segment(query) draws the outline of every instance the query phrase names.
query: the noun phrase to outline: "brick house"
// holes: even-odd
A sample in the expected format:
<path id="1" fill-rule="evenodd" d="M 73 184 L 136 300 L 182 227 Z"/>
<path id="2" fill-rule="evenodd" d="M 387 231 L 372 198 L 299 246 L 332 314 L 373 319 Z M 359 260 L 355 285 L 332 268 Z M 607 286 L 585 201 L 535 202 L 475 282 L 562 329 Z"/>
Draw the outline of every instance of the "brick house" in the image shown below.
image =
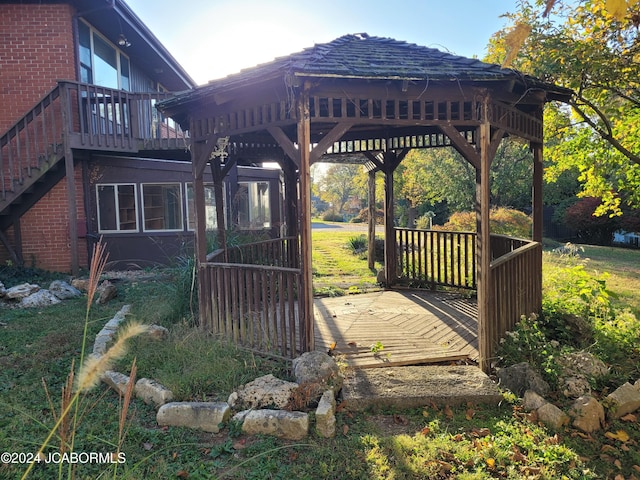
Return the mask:
<path id="1" fill-rule="evenodd" d="M 177 124 L 159 114 L 154 105 L 178 92 L 196 87 L 191 78 L 123 0 L 82 0 L 0 1 L 0 191 L 0 260 L 51 270 L 69 272 L 87 266 L 93 243 L 103 236 L 114 268 L 121 268 L 169 262 L 176 255 L 191 251 L 193 240 L 193 217 L 189 137 Z M 230 222 L 242 228 L 263 230 L 278 235 L 281 184 L 279 171 L 256 167 L 249 160 L 229 171 L 225 184 L 225 208 Z M 215 215 L 207 216 L 207 228 L 215 229 Z"/>

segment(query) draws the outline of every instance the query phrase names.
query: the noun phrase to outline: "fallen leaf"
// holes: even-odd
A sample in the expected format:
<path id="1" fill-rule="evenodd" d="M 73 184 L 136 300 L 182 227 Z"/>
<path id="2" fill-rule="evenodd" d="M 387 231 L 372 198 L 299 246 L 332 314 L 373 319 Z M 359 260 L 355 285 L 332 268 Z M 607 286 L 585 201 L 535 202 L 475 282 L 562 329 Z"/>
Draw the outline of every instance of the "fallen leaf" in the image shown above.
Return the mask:
<path id="1" fill-rule="evenodd" d="M 426 418 L 427 417 L 429 416 L 429 411 L 425 409 L 422 412 L 422 416 Z"/>
<path id="2" fill-rule="evenodd" d="M 626 452 L 629 452 L 630 450 L 630 449 L 624 442 L 621 446 L 620 444 L 620 449 Z"/>
<path id="3" fill-rule="evenodd" d="M 331 343 L 329 347 L 329 351 L 331 351 L 335 349 L 337 344 L 336 343 L 335 341 Z"/>
<path id="4" fill-rule="evenodd" d="M 636 465 L 633 465 L 632 468 L 633 469 L 638 472 L 640 473 L 640 466 Z"/>
<path id="5" fill-rule="evenodd" d="M 487 458 L 486 460 L 487 466 L 491 469 L 493 469 L 495 466 L 495 459 L 493 458 Z"/>
<path id="6" fill-rule="evenodd" d="M 637 416 L 631 413 L 630 413 L 621 417 L 620 420 L 627 422 L 637 422 L 638 420 Z"/>
<path id="7" fill-rule="evenodd" d="M 601 451 L 602 453 L 613 452 L 613 453 L 617 452 L 617 449 L 610 445 L 606 444 L 602 446 Z"/>
<path id="8" fill-rule="evenodd" d="M 622 465 L 620 460 L 618 459 L 617 458 L 614 462 L 614 464 L 618 469 L 622 469 Z M 624 476 L 623 479 L 624 480 Z"/>
<path id="9" fill-rule="evenodd" d="M 448 419 L 452 419 L 454 416 L 454 414 L 452 410 L 449 405 L 446 405 L 443 410 L 445 415 Z"/>
<path id="10" fill-rule="evenodd" d="M 465 418 L 469 421 L 474 417 L 475 413 L 476 412 L 472 409 L 471 408 L 467 409 Z"/>
<path id="11" fill-rule="evenodd" d="M 292 462 L 296 461 L 298 457 L 298 453 L 296 452 L 290 452 L 289 455 L 289 461 Z"/>
<path id="12" fill-rule="evenodd" d="M 611 432 L 607 432 L 605 433 L 605 437 L 610 438 L 608 439 L 618 440 L 622 442 L 627 442 L 630 438 L 628 434 L 623 430 L 619 430 L 615 433 Z"/>
<path id="13" fill-rule="evenodd" d="M 513 446 L 513 453 L 514 451 L 513 458 L 512 456 L 513 461 L 521 463 L 526 463 L 527 459 L 527 457 L 521 453 L 521 452 L 517 446 Z"/>
<path id="14" fill-rule="evenodd" d="M 148 442 L 144 442 L 142 445 L 144 450 L 149 451 L 153 448 L 153 444 L 152 444 Z"/>
<path id="15" fill-rule="evenodd" d="M 343 435 L 345 435 L 346 436 L 349 430 L 349 426 L 348 425 L 344 425 L 343 428 Z"/>
<path id="16" fill-rule="evenodd" d="M 430 428 L 428 427 L 424 427 L 420 432 L 421 434 L 426 436 L 427 435 L 430 433 Z"/>
<path id="17" fill-rule="evenodd" d="M 620 474 L 619 474 L 614 477 L 614 480 L 625 480 L 624 476 Z"/>
<path id="18" fill-rule="evenodd" d="M 172 459 L 174 460 L 178 457 L 178 453 L 174 451 L 172 454 Z"/>
<path id="19" fill-rule="evenodd" d="M 177 472 L 176 475 L 179 478 L 185 478 L 185 479 L 189 477 L 189 473 L 185 470 L 181 470 Z"/>
<path id="20" fill-rule="evenodd" d="M 357 342 L 353 341 L 349 342 L 348 341 L 348 346 L 355 347 L 357 347 Z"/>
<path id="21" fill-rule="evenodd" d="M 246 448 L 246 439 L 242 439 L 238 441 L 233 443 L 233 448 L 236 450 L 241 450 Z"/>
<path id="22" fill-rule="evenodd" d="M 402 416 L 403 415 L 394 414 L 393 419 L 395 424 L 406 425 L 409 423 L 406 417 Z"/>
<path id="23" fill-rule="evenodd" d="M 457 434 L 453 436 L 452 439 L 453 440 L 457 442 L 464 440 L 464 435 L 460 434 Z"/>
<path id="24" fill-rule="evenodd" d="M 471 432 L 472 436 L 480 438 L 485 437 L 490 435 L 490 430 L 487 428 L 482 428 L 478 429 L 474 428 Z"/>

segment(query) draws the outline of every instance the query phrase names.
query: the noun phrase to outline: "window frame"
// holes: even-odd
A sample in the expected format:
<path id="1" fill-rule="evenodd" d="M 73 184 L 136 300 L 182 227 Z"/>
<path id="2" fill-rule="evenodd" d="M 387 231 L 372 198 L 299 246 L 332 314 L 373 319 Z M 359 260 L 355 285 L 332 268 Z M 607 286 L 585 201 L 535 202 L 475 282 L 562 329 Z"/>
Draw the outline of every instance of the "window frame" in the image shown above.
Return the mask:
<path id="1" fill-rule="evenodd" d="M 103 234 L 121 233 L 130 234 L 140 233 L 139 214 L 139 207 L 137 189 L 137 183 L 101 183 L 95 185 L 96 197 L 97 223 L 98 233 Z M 114 207 L 116 218 L 116 224 L 118 228 L 115 230 L 102 229 L 101 220 L 101 204 L 99 191 L 101 187 L 114 187 Z M 133 190 L 135 226 L 135 229 L 124 229 L 120 228 L 122 223 L 120 219 L 120 215 L 121 211 L 119 193 L 118 191 L 120 186 L 132 186 Z"/>
<path id="2" fill-rule="evenodd" d="M 271 196 L 272 186 L 270 180 L 250 180 L 246 181 L 237 181 L 239 191 L 240 187 L 246 185 L 247 187 L 248 196 L 247 200 L 249 208 L 248 212 L 248 225 L 245 226 L 240 223 L 240 216 L 239 205 L 236 205 L 237 215 L 236 221 L 237 227 L 241 230 L 267 230 L 272 228 Z M 268 220 L 264 222 L 259 226 L 253 226 L 252 209 L 252 190 L 251 185 L 256 184 L 267 184 L 267 200 L 265 204 L 269 215 Z M 266 222 L 269 225 L 265 225 Z"/>
<path id="3" fill-rule="evenodd" d="M 188 193 L 189 189 L 193 190 L 193 182 L 185 182 L 185 192 L 186 224 L 187 231 L 194 232 L 196 227 L 190 228 L 190 218 L 189 197 Z M 226 190 L 227 186 L 226 183 L 223 183 L 223 213 L 226 226 L 227 213 Z M 217 220 L 216 216 L 214 214 L 214 218 L 216 222 L 215 226 L 213 228 L 205 227 L 206 231 L 214 231 L 218 229 Z M 213 190 L 214 188 L 214 183 L 205 183 L 204 185 L 205 191 L 208 187 Z M 193 211 L 194 219 L 194 226 L 195 224 L 195 196 L 194 199 L 194 206 Z M 215 193 L 215 191 L 213 197 L 215 203 Z M 216 207 L 214 203 L 213 208 L 215 209 Z M 207 206 L 205 203 L 205 210 Z"/>
<path id="4" fill-rule="evenodd" d="M 184 202 L 185 203 L 182 184 L 181 182 L 142 182 L 140 185 L 140 192 L 142 208 L 141 207 L 142 215 L 142 232 L 151 232 L 155 233 L 170 232 L 185 232 Z M 179 190 L 179 207 L 177 210 L 180 214 L 180 219 L 177 223 L 179 224 L 179 228 L 167 229 L 168 228 L 156 229 L 149 229 L 146 225 L 147 220 L 146 216 L 145 199 L 145 194 L 144 190 L 145 186 L 178 186 Z M 151 208 L 158 208 L 158 206 L 150 207 Z"/>

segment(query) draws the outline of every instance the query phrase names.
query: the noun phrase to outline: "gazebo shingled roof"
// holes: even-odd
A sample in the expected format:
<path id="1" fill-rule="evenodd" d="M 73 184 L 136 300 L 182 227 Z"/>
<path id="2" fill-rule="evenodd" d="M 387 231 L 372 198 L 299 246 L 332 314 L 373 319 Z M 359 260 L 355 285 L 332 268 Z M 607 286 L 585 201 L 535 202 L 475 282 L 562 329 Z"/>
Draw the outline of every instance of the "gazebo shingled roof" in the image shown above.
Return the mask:
<path id="1" fill-rule="evenodd" d="M 542 175 L 543 105 L 550 100 L 567 101 L 574 92 L 510 69 L 413 44 L 364 34 L 345 35 L 336 39 L 211 82 L 162 103 L 159 108 L 189 129 L 194 177 L 197 257 L 205 283 L 200 284 L 200 301 L 203 323 L 212 326 L 223 317 L 214 293 L 208 291 L 219 267 L 206 262 L 203 170 L 209 164 L 215 181 L 217 219 L 223 218 L 221 183 L 230 165 L 242 157 L 242 148 L 263 149 L 284 168 L 287 230 L 299 254 L 290 265 L 296 270 L 297 299 L 296 314 L 300 323 L 299 340 L 305 349 L 313 348 L 313 297 L 311 255 L 310 165 L 329 155 L 350 159 L 356 154 L 365 158 L 370 174 L 370 193 L 376 169 L 385 175 L 385 276 L 388 286 L 397 281 L 397 252 L 393 210 L 393 172 L 410 149 L 452 146 L 476 169 L 478 332 L 481 366 L 487 370 L 496 340 L 521 317 L 541 307 Z M 489 167 L 502 138 L 513 134 L 529 142 L 533 152 L 533 238 L 528 267 L 511 270 L 514 276 L 530 267 L 519 287 L 511 278 L 499 285 L 494 282 L 491 239 L 489 228 L 490 190 Z M 526 305 L 511 300 L 526 291 Z M 370 253 L 375 225 L 369 225 Z M 219 228 L 220 244 L 225 245 L 224 228 Z M 230 146 L 226 152 L 221 151 L 221 140 Z"/>

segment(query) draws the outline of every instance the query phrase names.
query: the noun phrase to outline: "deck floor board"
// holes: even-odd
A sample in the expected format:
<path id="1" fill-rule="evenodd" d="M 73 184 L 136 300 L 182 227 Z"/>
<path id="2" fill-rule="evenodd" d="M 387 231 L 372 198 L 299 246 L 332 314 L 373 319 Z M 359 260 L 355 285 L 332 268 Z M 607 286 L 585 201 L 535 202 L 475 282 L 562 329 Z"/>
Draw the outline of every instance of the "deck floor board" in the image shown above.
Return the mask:
<path id="1" fill-rule="evenodd" d="M 434 363 L 450 360 L 468 359 L 478 361 L 477 325 L 477 303 L 461 294 L 426 291 L 395 290 L 332 298 L 319 298 L 315 300 L 315 334 L 316 350 L 328 350 L 335 343 L 333 354 L 342 358 L 351 368 L 366 368 Z"/>

